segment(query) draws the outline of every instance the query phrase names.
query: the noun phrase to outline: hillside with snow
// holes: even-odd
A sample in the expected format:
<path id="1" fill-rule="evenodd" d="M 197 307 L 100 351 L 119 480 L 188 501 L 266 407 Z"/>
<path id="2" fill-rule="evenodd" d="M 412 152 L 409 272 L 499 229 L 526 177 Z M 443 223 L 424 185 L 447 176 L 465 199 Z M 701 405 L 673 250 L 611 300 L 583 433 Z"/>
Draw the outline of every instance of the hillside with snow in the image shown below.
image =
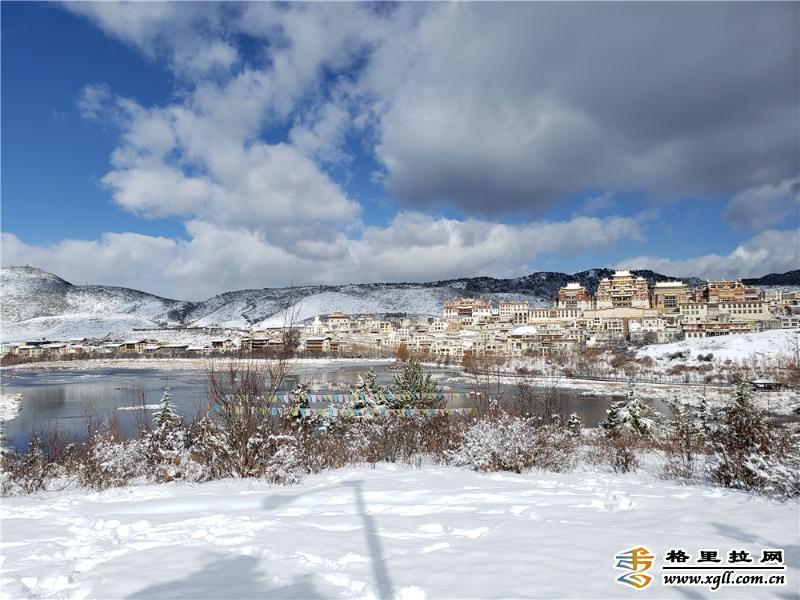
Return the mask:
<path id="1" fill-rule="evenodd" d="M 256 289 L 227 292 L 200 302 L 190 302 L 163 298 L 133 289 L 96 285 L 74 285 L 54 275 L 33 267 L 4 267 L 0 276 L 0 303 L 2 307 L 2 342 L 47 338 L 60 339 L 125 335 L 136 329 L 148 329 L 171 325 L 256 329 L 283 324 L 290 320 L 301 321 L 337 311 L 353 314 L 382 314 L 440 315 L 445 301 L 466 295 L 482 295 L 494 300 L 519 299 L 541 306 L 550 303 L 552 282 L 541 288 L 512 281 L 505 287 L 470 284 L 483 290 L 468 290 L 471 280 L 457 280 L 425 284 L 403 283 Z"/>
<path id="2" fill-rule="evenodd" d="M 492 301 L 523 300 L 535 306 L 545 306 L 551 303 L 562 286 L 571 281 L 578 281 L 591 292 L 596 291 L 599 280 L 614 273 L 609 269 L 594 269 L 572 274 L 541 272 L 513 279 L 498 279 L 486 277 L 467 278 L 425 283 L 381 283 L 253 289 L 227 292 L 199 302 L 184 301 L 164 298 L 133 289 L 99 285 L 75 285 L 57 276 L 34 267 L 4 267 L 0 275 L 1 339 L 6 342 L 40 339 L 94 338 L 124 335 L 136 329 L 149 329 L 172 325 L 197 327 L 249 328 L 256 329 L 305 320 L 339 311 L 349 314 L 439 316 L 446 301 L 465 296 L 482 296 Z M 633 271 L 652 283 L 669 277 L 650 271 Z M 702 284 L 699 279 L 689 277 L 682 279 L 693 286 Z"/>

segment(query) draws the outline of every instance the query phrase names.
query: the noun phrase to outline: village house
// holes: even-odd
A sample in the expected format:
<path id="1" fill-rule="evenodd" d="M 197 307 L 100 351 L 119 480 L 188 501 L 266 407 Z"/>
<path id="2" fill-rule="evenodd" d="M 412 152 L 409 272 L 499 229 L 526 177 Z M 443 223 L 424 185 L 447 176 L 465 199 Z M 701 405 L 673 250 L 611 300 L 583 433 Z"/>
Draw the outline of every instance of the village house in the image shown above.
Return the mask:
<path id="1" fill-rule="evenodd" d="M 767 303 L 759 301 L 727 302 L 718 304 L 718 310 L 719 316 L 728 315 L 729 320 L 734 321 L 762 321 L 771 318 L 771 314 Z"/>
<path id="2" fill-rule="evenodd" d="M 318 354 L 323 353 L 329 353 L 331 350 L 331 345 L 332 337 L 328 336 L 314 336 L 304 339 L 305 352 L 312 353 Z"/>
<path id="3" fill-rule="evenodd" d="M 500 302 L 498 306 L 498 316 L 500 321 L 521 324 L 527 323 L 528 319 L 529 307 L 528 303 L 524 301 L 514 301 L 512 302 Z"/>
<path id="4" fill-rule="evenodd" d="M 703 322 L 699 323 L 684 324 L 683 331 L 687 339 L 712 337 L 737 333 L 749 333 L 753 331 L 752 327 L 749 323 L 725 322 Z"/>
<path id="5" fill-rule="evenodd" d="M 172 344 L 166 344 L 158 347 L 155 352 L 158 357 L 165 358 L 172 358 L 181 356 L 186 354 L 189 346 L 188 344 L 183 344 L 176 343 Z"/>
<path id="6" fill-rule="evenodd" d="M 218 351 L 225 351 L 232 350 L 236 349 L 236 344 L 230 339 L 211 339 L 211 349 Z"/>
<path id="7" fill-rule="evenodd" d="M 492 307 L 490 302 L 481 298 L 462 298 L 444 303 L 444 316 L 446 320 L 458 322 L 464 325 L 474 325 L 481 321 L 487 321 L 491 319 L 492 313 Z"/>
<path id="8" fill-rule="evenodd" d="M 350 316 L 339 311 L 335 311 L 327 316 L 327 323 L 331 330 L 346 330 L 350 328 Z"/>

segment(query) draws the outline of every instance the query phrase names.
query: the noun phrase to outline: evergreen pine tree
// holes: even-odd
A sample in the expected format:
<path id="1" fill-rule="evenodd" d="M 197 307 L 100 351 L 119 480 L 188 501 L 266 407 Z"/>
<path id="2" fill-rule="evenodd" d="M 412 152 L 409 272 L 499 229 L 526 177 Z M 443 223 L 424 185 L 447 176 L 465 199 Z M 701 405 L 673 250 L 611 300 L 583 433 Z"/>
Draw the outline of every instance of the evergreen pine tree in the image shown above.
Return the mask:
<path id="1" fill-rule="evenodd" d="M 153 419 L 155 429 L 160 429 L 171 428 L 180 423 L 181 419 L 177 414 L 170 392 L 169 386 L 165 386 L 162 397 L 159 403 L 159 408 L 155 411 Z"/>
<path id="2" fill-rule="evenodd" d="M 170 393 L 169 386 L 165 386 L 161 400 L 153 418 L 154 428 L 152 436 L 152 441 L 157 449 L 171 451 L 177 451 L 183 448 L 184 440 L 183 423 L 181 418 L 177 413 Z"/>
<path id="3" fill-rule="evenodd" d="M 609 436 L 614 437 L 623 434 L 631 434 L 643 437 L 655 437 L 659 432 L 659 425 L 652 409 L 642 401 L 635 388 L 632 384 L 627 391 L 624 399 L 613 403 L 607 411 L 607 419 L 601 422 L 601 426 Z"/>
<path id="4" fill-rule="evenodd" d="M 580 418 L 577 414 L 573 412 L 569 417 L 566 425 L 568 430 L 574 435 L 580 435 L 581 433 L 582 423 Z"/>
<path id="5" fill-rule="evenodd" d="M 437 396 L 440 391 L 438 384 L 433 380 L 431 374 L 425 372 L 419 359 L 412 355 L 402 366 L 401 371 L 395 375 L 393 390 L 396 394 L 394 402 L 396 408 L 409 406 L 414 407 L 431 407 L 437 403 Z"/>

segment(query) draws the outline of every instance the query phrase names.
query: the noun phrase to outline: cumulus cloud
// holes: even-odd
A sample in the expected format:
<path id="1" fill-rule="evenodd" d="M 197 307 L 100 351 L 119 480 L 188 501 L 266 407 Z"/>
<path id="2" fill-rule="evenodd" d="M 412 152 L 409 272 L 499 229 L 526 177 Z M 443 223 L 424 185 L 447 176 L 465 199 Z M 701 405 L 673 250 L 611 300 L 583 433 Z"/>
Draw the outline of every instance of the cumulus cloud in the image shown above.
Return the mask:
<path id="1" fill-rule="evenodd" d="M 642 223 L 639 218 L 613 217 L 579 217 L 566 221 L 506 225 L 479 220 L 463 221 L 432 217 L 418 213 L 399 213 L 387 227 L 366 227 L 358 238 L 334 233 L 328 238 L 303 235 L 303 230 L 290 237 L 246 227 L 223 226 L 203 220 L 190 220 L 186 226 L 188 241 L 128 233 L 106 234 L 99 240 L 65 240 L 51 246 L 28 245 L 12 234 L 4 233 L 2 240 L 3 265 L 33 264 L 77 283 L 90 282 L 132 286 L 166 296 L 197 300 L 228 290 L 249 287 L 300 284 L 334 284 L 350 282 L 428 280 L 475 275 L 520 275 L 530 271 L 538 258 L 550 254 L 575 254 L 611 246 L 624 239 L 642 240 Z"/>
<path id="2" fill-rule="evenodd" d="M 753 230 L 762 230 L 781 223 L 791 217 L 800 226 L 800 179 L 788 179 L 776 184 L 766 184 L 744 190 L 736 194 L 729 202 L 724 215 L 725 221 L 741 228 Z"/>
<path id="3" fill-rule="evenodd" d="M 343 130 L 362 129 L 385 173 L 385 186 L 395 200 L 420 210 L 441 202 L 472 214 L 543 210 L 568 196 L 592 189 L 637 190 L 653 196 L 725 196 L 795 177 L 800 151 L 796 133 L 796 114 L 800 99 L 798 5 L 789 3 L 584 5 L 536 3 L 448 3 L 378 7 L 367 4 L 311 4 L 79 3 L 67 7 L 86 16 L 109 33 L 155 57 L 162 50 L 176 75 L 193 77 L 194 106 L 219 119 L 234 121 L 256 136 L 265 122 L 292 121 L 290 142 L 315 160 L 338 160 Z M 235 44 L 241 35 L 258 41 L 263 59 L 240 64 Z M 236 67 L 219 85 L 199 76 L 212 67 Z"/>
<path id="4" fill-rule="evenodd" d="M 84 86 L 77 101 L 78 107 L 82 117 L 88 120 L 94 120 L 98 119 L 105 113 L 112 94 L 110 87 L 107 84 L 101 83 L 99 84 L 91 84 Z"/>
<path id="5" fill-rule="evenodd" d="M 734 250 L 727 254 L 709 254 L 683 260 L 645 256 L 636 257 L 620 262 L 620 268 L 650 269 L 673 276 L 698 276 L 712 279 L 718 278 L 758 277 L 775 272 L 781 273 L 797 269 L 800 264 L 800 229 L 784 230 L 768 230 L 760 233 L 738 245 Z"/>
<path id="6" fill-rule="evenodd" d="M 108 34 L 134 47 L 152 60 L 165 59 L 177 76 L 190 77 L 208 75 L 219 69 L 228 69 L 236 63 L 238 58 L 237 50 L 224 39 L 212 39 L 228 35 L 225 23 L 231 9 L 223 4 L 196 2 L 161 2 L 114 1 L 108 2 L 72 2 L 64 4 L 64 8 L 74 13 L 84 16 Z"/>
<path id="7" fill-rule="evenodd" d="M 68 278 L 143 287 L 161 294 L 195 299 L 236 287 L 375 280 L 420 280 L 480 274 L 515 275 L 531 269 L 537 256 L 591 252 L 627 240 L 643 240 L 647 210 L 635 217 L 610 215 L 616 192 L 635 190 L 650 196 L 731 197 L 727 221 L 752 227 L 774 227 L 790 217 L 783 188 L 795 180 L 800 153 L 795 132 L 799 90 L 797 4 L 574 4 L 406 3 L 391 5 L 320 3 L 173 3 L 70 3 L 65 6 L 172 71 L 177 89 L 169 102 L 147 107 L 100 84 L 84 88 L 78 107 L 87 120 L 112 119 L 120 132 L 109 170 L 101 180 L 119 207 L 146 218 L 178 218 L 186 227 L 186 240 L 113 232 L 91 241 L 65 240 L 49 247 L 28 245 L 11 234 L 3 236 L 3 263 L 34 263 Z M 707 255 L 687 262 L 640 256 L 635 264 L 676 272 L 720 273 L 745 268 L 757 274 L 797 265 L 790 232 L 775 230 L 755 236 L 728 255 Z M 376 178 L 402 210 L 385 227 L 361 223 L 361 206 L 329 172 L 347 161 L 350 135 L 377 161 Z M 591 199 L 568 221 L 548 221 L 534 214 L 587 190 L 609 190 Z M 426 215 L 438 203 L 456 208 L 463 218 L 449 219 Z M 513 225 L 490 222 L 499 214 L 517 212 L 529 221 Z M 753 215 L 754 198 L 772 208 L 769 216 Z"/>
<path id="8" fill-rule="evenodd" d="M 497 6 L 490 3 L 441 4 L 421 21 L 398 83 L 381 80 L 372 87 L 383 104 L 379 111 L 377 155 L 388 169 L 387 188 L 406 204 L 421 206 L 435 200 L 475 212 L 539 209 L 551 206 L 566 196 L 593 188 L 632 189 L 663 196 L 734 194 L 746 188 L 782 180 L 795 173 L 800 156 L 797 137 L 797 108 L 799 103 L 797 5 L 632 4 L 567 4 L 525 3 Z M 380 71 L 396 56 L 379 54 L 368 68 Z"/>

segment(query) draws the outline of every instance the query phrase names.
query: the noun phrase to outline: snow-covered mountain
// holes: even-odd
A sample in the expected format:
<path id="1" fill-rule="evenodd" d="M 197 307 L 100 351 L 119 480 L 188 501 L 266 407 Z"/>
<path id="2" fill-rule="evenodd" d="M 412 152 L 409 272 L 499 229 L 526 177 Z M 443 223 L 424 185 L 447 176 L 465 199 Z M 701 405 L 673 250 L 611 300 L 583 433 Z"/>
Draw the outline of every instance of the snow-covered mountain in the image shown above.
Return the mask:
<path id="1" fill-rule="evenodd" d="M 516 299 L 529 301 L 532 305 L 548 305 L 557 294 L 560 287 L 571 281 L 579 281 L 594 292 L 600 279 L 613 273 L 608 269 L 595 269 L 574 274 L 543 272 L 512 279 L 468 278 L 426 283 L 386 283 L 245 290 L 224 293 L 201 302 L 190 302 L 163 298 L 132 289 L 97 285 L 79 286 L 34 267 L 4 267 L 0 276 L 0 294 L 3 342 L 38 338 L 59 339 L 126 334 L 136 328 L 152 328 L 168 325 L 180 325 L 204 327 L 245 327 L 258 328 L 286 322 L 288 316 L 300 321 L 339 310 L 349 314 L 381 314 L 440 315 L 445 301 L 459 297 L 480 295 L 495 301 Z M 650 271 L 639 271 L 648 281 L 661 281 L 668 277 Z M 684 279 L 694 285 L 701 284 L 700 279 Z"/>

